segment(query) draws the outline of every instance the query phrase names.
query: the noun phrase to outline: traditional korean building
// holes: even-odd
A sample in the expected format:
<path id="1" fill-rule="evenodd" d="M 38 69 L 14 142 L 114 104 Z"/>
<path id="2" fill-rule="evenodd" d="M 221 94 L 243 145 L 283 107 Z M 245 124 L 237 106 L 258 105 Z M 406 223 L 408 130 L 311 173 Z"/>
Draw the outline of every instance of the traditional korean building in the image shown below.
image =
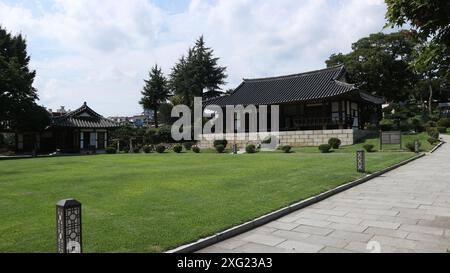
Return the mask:
<path id="1" fill-rule="evenodd" d="M 354 85 L 346 82 L 346 71 L 344 66 L 338 66 L 320 70 L 284 76 L 254 79 L 244 79 L 232 94 L 205 101 L 204 106 L 215 105 L 222 107 L 225 114 L 225 106 L 235 106 L 240 105 L 244 106 L 253 105 L 257 107 L 261 105 L 279 105 L 279 130 L 284 137 L 281 142 L 298 146 L 308 146 L 324 144 L 329 137 L 334 136 L 341 138 L 345 144 L 351 144 L 364 134 L 363 130 L 370 124 L 377 124 L 381 118 L 381 104 L 385 102 L 383 98 L 369 94 L 360 90 Z M 245 117 L 245 132 L 249 131 L 248 116 L 240 117 L 235 115 L 235 127 L 237 132 Z M 306 140 L 299 141 L 300 134 Z M 312 136 L 304 136 L 306 132 Z M 351 131 L 353 136 L 349 135 Z"/>
<path id="2" fill-rule="evenodd" d="M 50 152 L 59 151 L 63 153 L 87 153 L 96 152 L 101 153 L 107 148 L 109 133 L 120 125 L 117 123 L 104 117 L 97 113 L 84 103 L 79 109 L 65 113 L 52 113 L 51 122 L 44 132 L 31 134 L 17 134 L 17 152 L 29 152 L 35 149 L 39 152 Z"/>

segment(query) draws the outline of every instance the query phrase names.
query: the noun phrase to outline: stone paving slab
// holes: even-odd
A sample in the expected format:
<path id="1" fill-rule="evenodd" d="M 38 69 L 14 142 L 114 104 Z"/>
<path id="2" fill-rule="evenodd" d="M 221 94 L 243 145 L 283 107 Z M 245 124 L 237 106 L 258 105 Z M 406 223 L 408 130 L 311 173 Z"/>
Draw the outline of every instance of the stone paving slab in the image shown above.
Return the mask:
<path id="1" fill-rule="evenodd" d="M 377 251 L 389 253 L 438 252 L 447 252 L 450 248 L 450 144 L 445 144 L 435 152 L 381 176 L 305 208 L 291 213 L 279 219 L 255 229 L 218 243 L 199 251 L 203 253 L 304 253 L 329 253 L 370 252 Z M 445 141 L 450 142 L 450 136 L 444 136 Z"/>

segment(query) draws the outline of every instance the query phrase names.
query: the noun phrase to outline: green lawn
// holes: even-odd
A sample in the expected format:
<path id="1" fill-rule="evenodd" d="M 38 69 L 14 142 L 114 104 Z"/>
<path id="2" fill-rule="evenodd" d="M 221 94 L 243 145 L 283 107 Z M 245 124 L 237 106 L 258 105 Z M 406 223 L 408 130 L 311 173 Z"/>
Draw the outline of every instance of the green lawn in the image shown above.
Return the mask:
<path id="1" fill-rule="evenodd" d="M 371 136 L 362 140 L 361 142 L 354 145 L 346 146 L 342 146 L 341 149 L 332 152 L 341 153 L 355 152 L 358 150 L 363 150 L 363 146 L 366 144 L 370 144 L 374 145 L 374 150 L 380 152 L 380 140 L 378 136 Z M 434 146 L 429 143 L 428 140 L 429 137 L 427 133 L 421 133 L 417 134 L 402 135 L 402 149 L 406 151 L 405 144 L 409 142 L 414 142 L 417 138 L 421 144 L 421 151 L 425 152 L 431 150 Z M 303 147 L 301 148 L 294 148 L 294 151 L 298 152 L 307 153 L 320 153 L 317 147 Z M 400 151 L 400 145 L 383 145 L 383 152 L 393 152 Z"/>
<path id="2" fill-rule="evenodd" d="M 0 252 L 55 252 L 55 204 L 58 200 L 73 197 L 83 203 L 83 227 L 84 251 L 89 252 L 160 252 L 231 227 L 287 205 L 328 190 L 362 176 L 355 171 L 355 156 L 353 152 L 343 152 L 327 154 L 311 153 L 262 153 L 247 155 L 214 154 L 210 153 L 197 154 L 189 153 L 99 155 L 0 161 Z M 387 152 L 367 154 L 367 168 L 370 173 L 411 157 L 412 153 Z"/>

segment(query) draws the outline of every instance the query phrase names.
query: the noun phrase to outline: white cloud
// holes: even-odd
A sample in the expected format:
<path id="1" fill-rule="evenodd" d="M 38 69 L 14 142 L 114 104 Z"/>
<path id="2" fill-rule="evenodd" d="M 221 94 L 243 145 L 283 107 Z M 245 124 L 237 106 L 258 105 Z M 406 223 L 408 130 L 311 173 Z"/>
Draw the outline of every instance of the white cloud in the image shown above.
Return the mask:
<path id="1" fill-rule="evenodd" d="M 108 115 L 137 113 L 141 110 L 138 102 L 143 79 L 152 65 L 159 63 L 168 74 L 172 65 L 200 35 L 204 33 L 207 44 L 215 50 L 217 56 L 221 57 L 220 64 L 228 67 L 228 87 L 235 87 L 243 77 L 257 77 L 293 73 L 324 67 L 324 62 L 331 53 L 350 50 L 351 43 L 373 32 L 381 31 L 384 24 L 385 4 L 380 0 L 289 0 L 269 1 L 247 0 L 225 0 L 207 1 L 193 0 L 184 12 L 173 14 L 146 0 L 112 1 L 88 0 L 71 1 L 65 0 L 54 0 L 53 6 L 38 5 L 38 13 L 27 6 L 6 4 L 0 0 L 0 24 L 14 32 L 21 32 L 27 36 L 33 66 L 39 74 L 36 83 L 43 104 L 54 109 L 63 104 L 72 109 L 86 101 L 101 113 Z"/>

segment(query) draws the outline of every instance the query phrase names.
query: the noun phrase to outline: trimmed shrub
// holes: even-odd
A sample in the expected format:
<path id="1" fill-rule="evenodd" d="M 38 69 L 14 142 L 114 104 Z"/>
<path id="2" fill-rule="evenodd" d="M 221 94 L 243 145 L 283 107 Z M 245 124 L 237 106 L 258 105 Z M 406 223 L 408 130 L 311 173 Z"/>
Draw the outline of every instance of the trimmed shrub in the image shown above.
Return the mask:
<path id="1" fill-rule="evenodd" d="M 426 122 L 424 125 L 426 128 L 431 127 L 437 127 L 437 122 L 433 121 L 429 120 L 431 121 Z"/>
<path id="2" fill-rule="evenodd" d="M 283 145 L 285 146 L 281 146 L 283 147 L 281 148 L 284 153 L 290 153 L 292 148 L 290 145 Z"/>
<path id="3" fill-rule="evenodd" d="M 432 145 L 434 145 L 439 142 L 439 139 L 430 137 L 430 138 L 427 139 L 428 142 Z"/>
<path id="4" fill-rule="evenodd" d="M 215 147 L 221 145 L 225 148 L 227 146 L 228 142 L 228 141 L 224 139 L 222 140 L 215 140 L 213 144 L 214 146 Z"/>
<path id="5" fill-rule="evenodd" d="M 329 145 L 334 149 L 339 149 L 339 148 L 341 144 L 341 140 L 337 138 L 330 138 L 328 142 Z"/>
<path id="6" fill-rule="evenodd" d="M 415 142 L 409 142 L 405 144 L 405 146 L 409 151 L 414 152 L 415 152 Z M 419 150 L 421 146 L 420 140 L 419 143 Z"/>
<path id="7" fill-rule="evenodd" d="M 245 150 L 246 150 L 247 153 L 251 154 L 256 153 L 256 146 L 252 144 L 248 144 L 250 145 L 247 145 Z"/>
<path id="8" fill-rule="evenodd" d="M 194 146 L 193 148 L 192 146 L 192 151 L 195 153 L 200 153 L 200 148 L 196 146 Z"/>
<path id="9" fill-rule="evenodd" d="M 441 127 L 449 128 L 450 126 L 450 118 L 443 118 L 438 121 L 438 126 Z"/>
<path id="10" fill-rule="evenodd" d="M 173 147 L 173 151 L 176 153 L 181 153 L 182 149 L 183 149 L 182 145 L 178 144 L 177 144 Z"/>
<path id="11" fill-rule="evenodd" d="M 370 153 L 375 152 L 374 149 L 374 145 L 370 144 L 365 144 L 363 147 L 366 151 Z"/>
<path id="12" fill-rule="evenodd" d="M 225 146 L 221 144 L 217 145 L 216 144 L 215 148 L 218 154 L 219 153 L 223 153 L 225 149 Z"/>
<path id="13" fill-rule="evenodd" d="M 143 148 L 144 153 L 148 153 L 147 154 L 152 152 L 153 150 L 154 152 L 154 146 L 152 145 L 145 145 Z"/>
<path id="14" fill-rule="evenodd" d="M 107 147 L 105 150 L 106 153 L 109 154 L 116 154 L 116 148 L 114 147 Z"/>
<path id="15" fill-rule="evenodd" d="M 389 119 L 382 119 L 379 124 L 380 129 L 383 131 L 391 131 L 394 127 L 394 121 Z"/>
<path id="16" fill-rule="evenodd" d="M 192 148 L 195 144 L 194 142 L 186 142 L 182 145 L 184 146 L 186 150 L 191 150 Z"/>
<path id="17" fill-rule="evenodd" d="M 138 145 L 137 147 L 133 147 L 133 152 L 136 153 L 140 153 L 141 149 Z"/>
<path id="18" fill-rule="evenodd" d="M 447 129 L 446 127 L 437 127 L 438 132 L 441 133 L 446 133 Z"/>
<path id="19" fill-rule="evenodd" d="M 330 146 L 332 145 L 327 144 L 323 144 L 319 146 L 319 150 L 323 153 L 329 153 L 332 147 Z"/>
<path id="20" fill-rule="evenodd" d="M 438 139 L 439 137 L 439 132 L 437 128 L 433 127 L 428 127 L 427 130 L 428 135 L 433 138 Z"/>
<path id="21" fill-rule="evenodd" d="M 163 145 L 157 145 L 155 148 L 158 153 L 164 153 L 166 149 L 167 148 Z"/>

